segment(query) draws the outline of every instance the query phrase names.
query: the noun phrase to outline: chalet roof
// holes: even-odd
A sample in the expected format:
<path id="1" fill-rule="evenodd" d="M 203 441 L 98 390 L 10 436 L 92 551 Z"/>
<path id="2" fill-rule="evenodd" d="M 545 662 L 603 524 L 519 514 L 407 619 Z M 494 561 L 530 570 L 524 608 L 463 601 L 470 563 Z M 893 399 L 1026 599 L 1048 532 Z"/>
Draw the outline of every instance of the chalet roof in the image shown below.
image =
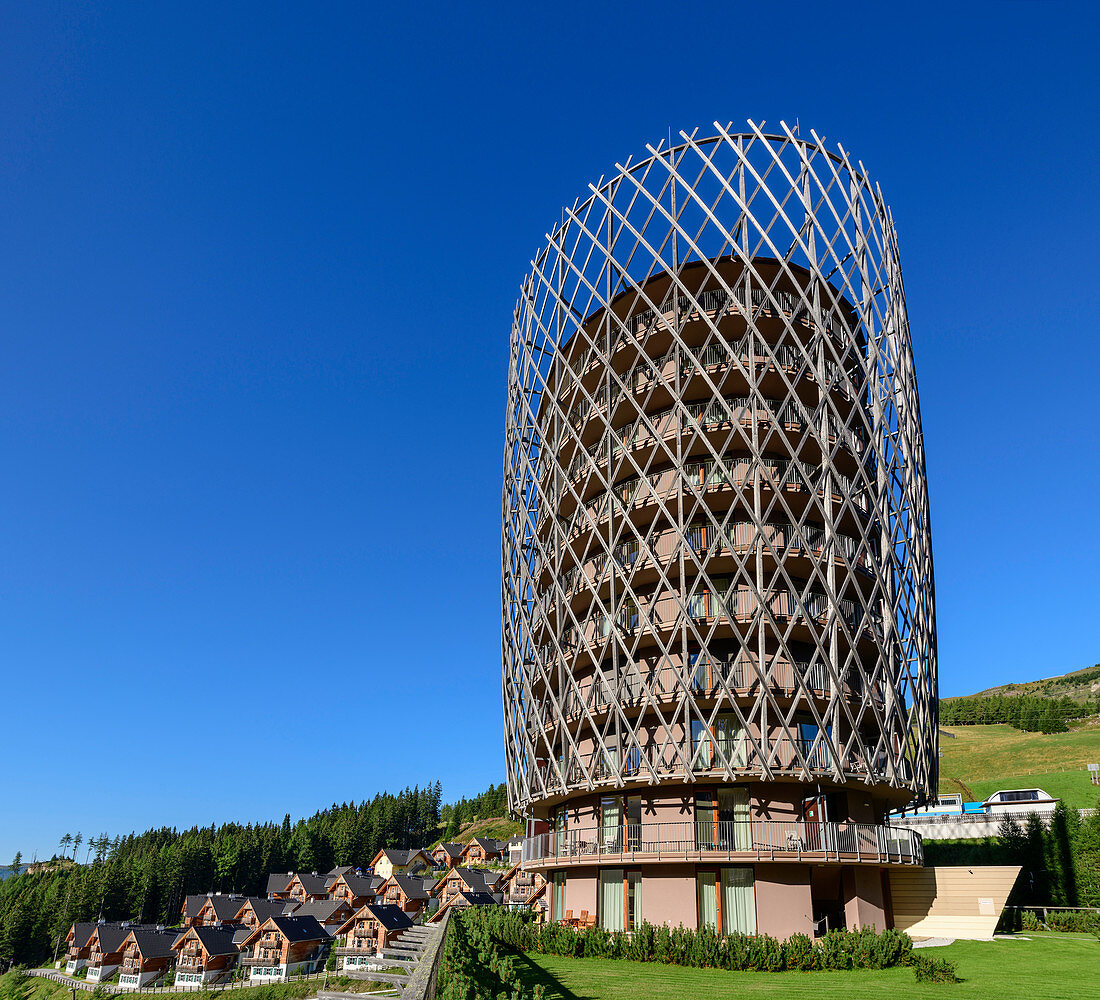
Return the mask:
<path id="1" fill-rule="evenodd" d="M 282 892 L 286 891 L 293 876 L 293 873 L 274 873 L 268 875 L 266 892 L 269 894 Z"/>
<path id="2" fill-rule="evenodd" d="M 380 904 L 368 903 L 360 907 L 338 930 L 337 934 L 345 934 L 350 932 L 356 920 L 369 915 L 374 917 L 387 930 L 405 929 L 413 926 L 414 922 L 411 916 L 399 906 L 391 904 Z"/>
<path id="3" fill-rule="evenodd" d="M 394 874 L 391 878 L 400 888 L 403 894 L 409 899 L 427 899 L 429 895 L 428 891 L 424 884 L 424 880 L 416 877 L 398 874 Z"/>
<path id="4" fill-rule="evenodd" d="M 106 954 L 117 952 L 130 933 L 134 929 L 133 925 L 126 925 L 118 923 L 104 923 L 96 925 L 92 936 L 98 935 L 100 949 Z"/>
<path id="5" fill-rule="evenodd" d="M 190 894 L 185 896 L 184 904 L 181 912 L 185 914 L 189 917 L 195 916 L 207 900 L 207 894 Z"/>
<path id="6" fill-rule="evenodd" d="M 245 897 L 241 902 L 236 915 L 240 915 L 246 907 L 250 906 L 256 917 L 261 923 L 271 916 L 284 913 L 288 900 L 271 900 L 265 897 Z"/>
<path id="7" fill-rule="evenodd" d="M 335 879 L 354 872 L 354 866 L 336 866 L 326 874 Z"/>
<path id="8" fill-rule="evenodd" d="M 279 931 L 282 936 L 292 943 L 311 940 L 323 941 L 329 938 L 329 934 L 313 915 L 298 916 L 272 916 L 262 925 L 253 930 L 249 938 L 259 935 L 263 929 L 273 924 Z"/>
<path id="9" fill-rule="evenodd" d="M 484 891 L 461 891 L 455 898 L 461 897 L 471 906 L 500 904 L 503 898 L 501 894 Z"/>
<path id="10" fill-rule="evenodd" d="M 436 847 L 443 849 L 448 857 L 456 858 L 460 856 L 464 849 L 465 845 L 453 842 L 441 842 Z"/>
<path id="11" fill-rule="evenodd" d="M 311 915 L 323 924 L 330 921 L 340 910 L 347 910 L 349 906 L 342 900 L 323 900 L 304 903 L 293 912 L 294 917 L 300 916 Z"/>
<path id="12" fill-rule="evenodd" d="M 368 877 L 364 876 L 348 875 L 344 875 L 342 880 L 353 894 L 358 897 L 367 896 L 375 894 L 376 887 L 385 881 L 381 876 Z"/>
<path id="13" fill-rule="evenodd" d="M 465 867 L 455 867 L 447 877 L 457 873 L 472 890 L 491 890 L 501 878 L 502 873 L 484 869 Z"/>
<path id="14" fill-rule="evenodd" d="M 406 850 L 389 848 L 381 848 L 379 853 L 387 858 L 393 865 L 402 866 L 409 864 L 418 855 L 425 853 L 421 848 L 415 848 Z"/>
<path id="15" fill-rule="evenodd" d="M 239 951 L 235 939 L 242 928 L 206 926 L 195 926 L 180 935 L 173 944 L 173 948 L 182 944 L 183 940 L 192 934 L 198 938 L 207 954 L 211 956 L 234 955 Z"/>
<path id="16" fill-rule="evenodd" d="M 178 929 L 167 930 L 141 927 L 143 928 L 131 928 L 130 933 L 137 944 L 142 959 L 146 961 L 155 958 L 166 957 L 172 955 L 172 947 L 179 935 Z"/>
<path id="17" fill-rule="evenodd" d="M 507 841 L 502 841 L 491 838 L 487 838 L 473 837 L 471 843 L 477 844 L 487 851 L 495 853 L 500 853 L 507 850 Z"/>
<path id="18" fill-rule="evenodd" d="M 224 894 L 216 893 L 208 896 L 199 909 L 204 908 L 208 903 L 213 910 L 217 919 L 224 921 L 233 919 L 245 903 L 246 897 L 236 894 Z"/>
<path id="19" fill-rule="evenodd" d="M 296 878 L 301 884 L 307 894 L 316 895 L 324 895 L 327 891 L 329 885 L 331 884 L 329 876 L 315 873 L 297 873 L 291 877 L 292 881 Z"/>
<path id="20" fill-rule="evenodd" d="M 73 936 L 73 944 L 76 948 L 81 949 L 86 947 L 97 925 L 93 922 L 77 922 L 72 925 L 70 932 Z"/>
<path id="21" fill-rule="evenodd" d="M 233 929 L 232 941 L 234 946 L 239 950 L 242 945 L 252 934 L 253 930 L 247 927 L 237 927 Z"/>

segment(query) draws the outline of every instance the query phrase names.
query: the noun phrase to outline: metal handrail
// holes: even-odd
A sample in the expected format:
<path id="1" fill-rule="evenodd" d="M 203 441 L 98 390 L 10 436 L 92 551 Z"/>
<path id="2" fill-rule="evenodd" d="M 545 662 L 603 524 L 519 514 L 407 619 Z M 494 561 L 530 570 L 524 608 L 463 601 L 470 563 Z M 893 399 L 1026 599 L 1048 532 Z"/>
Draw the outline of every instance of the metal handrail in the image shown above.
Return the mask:
<path id="1" fill-rule="evenodd" d="M 753 820 L 747 821 L 704 821 L 689 822 L 622 824 L 606 827 L 570 827 L 564 831 L 553 831 L 524 839 L 524 862 L 606 859 L 628 862 L 681 860 L 730 861 L 803 859 L 922 865 L 923 861 L 923 839 L 914 831 L 881 824 L 834 822 Z"/>

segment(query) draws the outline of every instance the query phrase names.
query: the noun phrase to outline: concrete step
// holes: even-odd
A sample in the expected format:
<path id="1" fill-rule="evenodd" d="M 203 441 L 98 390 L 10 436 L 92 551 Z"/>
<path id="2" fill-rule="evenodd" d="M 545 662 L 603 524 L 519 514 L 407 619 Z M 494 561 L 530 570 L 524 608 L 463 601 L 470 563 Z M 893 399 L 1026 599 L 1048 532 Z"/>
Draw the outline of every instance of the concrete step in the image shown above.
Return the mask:
<path id="1" fill-rule="evenodd" d="M 371 962 L 384 967 L 404 969 L 410 969 L 417 964 L 415 961 L 410 961 L 406 958 L 371 957 Z M 360 970 L 354 968 L 346 971 L 351 972 L 356 972 Z"/>
<path id="2" fill-rule="evenodd" d="M 389 948 L 395 950 L 413 952 L 419 953 L 425 951 L 428 946 L 426 942 L 424 943 L 413 941 L 405 941 L 400 939 L 396 939 L 390 943 Z"/>
<path id="3" fill-rule="evenodd" d="M 341 992 L 335 991 L 327 991 L 321 990 L 315 995 L 320 1000 L 363 1000 L 362 994 Z M 402 992 L 401 988 L 395 987 L 393 992 L 399 997 Z"/>
<path id="4" fill-rule="evenodd" d="M 350 978 L 358 980 L 397 984 L 403 986 L 407 984 L 409 979 L 409 975 L 394 972 L 359 970 L 350 970 L 342 974 Z"/>
<path id="5" fill-rule="evenodd" d="M 389 958 L 400 959 L 411 965 L 415 965 L 420 957 L 420 953 L 396 950 L 392 948 L 385 948 L 382 953 L 383 957 Z"/>

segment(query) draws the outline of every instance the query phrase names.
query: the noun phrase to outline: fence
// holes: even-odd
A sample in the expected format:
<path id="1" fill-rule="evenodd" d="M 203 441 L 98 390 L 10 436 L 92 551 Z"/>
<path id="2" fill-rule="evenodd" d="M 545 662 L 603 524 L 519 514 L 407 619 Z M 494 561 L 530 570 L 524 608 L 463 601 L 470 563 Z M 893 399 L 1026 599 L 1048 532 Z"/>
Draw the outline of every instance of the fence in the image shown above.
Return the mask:
<path id="1" fill-rule="evenodd" d="M 115 994 L 134 995 L 139 994 L 172 995 L 197 992 L 204 992 L 252 988 L 261 985 L 247 979 L 176 986 L 165 983 L 161 985 L 148 985 L 140 987 L 127 987 L 108 983 L 96 984 L 54 970 L 38 969 L 29 969 L 26 974 L 60 983 L 69 988 L 91 991 L 101 986 L 104 992 Z M 291 975 L 284 981 L 289 982 L 320 980 L 327 974 L 324 970 L 303 976 Z M 175 971 L 170 969 L 162 979 L 166 980 L 171 979 Z"/>

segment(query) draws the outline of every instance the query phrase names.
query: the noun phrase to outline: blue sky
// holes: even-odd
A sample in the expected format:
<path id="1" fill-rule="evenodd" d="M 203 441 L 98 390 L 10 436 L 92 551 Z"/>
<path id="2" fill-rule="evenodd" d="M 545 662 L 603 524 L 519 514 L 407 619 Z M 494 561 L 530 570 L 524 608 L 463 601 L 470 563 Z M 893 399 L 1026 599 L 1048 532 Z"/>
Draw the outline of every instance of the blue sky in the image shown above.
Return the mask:
<path id="1" fill-rule="evenodd" d="M 5 809 L 0 810 L 0 860 L 53 850 L 60 835 L 308 814 L 328 803 L 440 778 L 447 800 L 503 779 L 499 667 L 499 501 L 509 322 L 520 279 L 563 204 L 646 142 L 716 120 L 794 121 L 845 144 L 881 183 L 897 219 L 925 423 L 937 580 L 942 694 L 1060 672 L 1099 661 L 1098 386 L 1097 18 L 1090 5 L 782 5 L 530 5 L 102 4 L 5 4 L 0 45 L 0 462 L 0 658 Z"/>

